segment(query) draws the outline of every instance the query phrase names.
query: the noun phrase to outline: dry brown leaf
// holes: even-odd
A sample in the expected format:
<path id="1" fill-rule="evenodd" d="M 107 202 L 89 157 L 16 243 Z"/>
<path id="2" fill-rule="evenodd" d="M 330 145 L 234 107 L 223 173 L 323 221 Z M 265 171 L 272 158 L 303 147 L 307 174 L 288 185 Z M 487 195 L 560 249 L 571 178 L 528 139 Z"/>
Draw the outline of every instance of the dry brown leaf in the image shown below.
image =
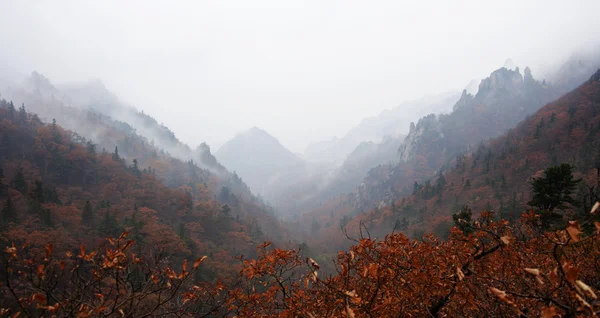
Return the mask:
<path id="1" fill-rule="evenodd" d="M 460 267 L 457 267 L 456 269 L 456 273 L 459 280 L 460 281 L 462 281 L 464 279 L 465 275 L 462 271 Z"/>
<path id="2" fill-rule="evenodd" d="M 203 256 L 199 258 L 194 262 L 193 267 L 193 268 L 197 268 L 201 263 L 203 260 L 207 258 L 207 256 Z"/>
<path id="3" fill-rule="evenodd" d="M 311 265 L 311 266 L 317 270 L 321 269 L 320 268 L 320 266 L 311 258 L 307 258 L 307 263 Z"/>
<path id="4" fill-rule="evenodd" d="M 355 316 L 354 312 L 353 311 L 349 306 L 350 305 L 346 305 L 346 309 L 347 317 L 350 318 L 354 318 Z"/>
<path id="5" fill-rule="evenodd" d="M 579 280 L 576 280 L 575 282 L 575 286 L 578 291 L 582 294 L 590 297 L 594 299 L 597 299 L 597 297 L 593 290 L 586 284 Z"/>
<path id="6" fill-rule="evenodd" d="M 510 242 L 511 244 L 513 240 L 514 239 L 509 236 L 502 236 L 500 239 L 504 245 L 508 246 L 509 244 L 510 246 Z"/>
<path id="7" fill-rule="evenodd" d="M 596 202 L 591 209 L 590 213 L 593 214 L 597 212 L 598 208 L 600 208 L 600 202 Z"/>
<path id="8" fill-rule="evenodd" d="M 344 294 L 350 297 L 358 297 L 358 295 L 357 295 L 355 290 L 351 290 L 353 291 L 344 291 Z"/>
<path id="9" fill-rule="evenodd" d="M 567 281 L 571 282 L 569 283 L 574 283 L 578 276 L 579 270 L 568 262 L 565 261 L 562 266 L 564 272 L 566 276 Z"/>
<path id="10" fill-rule="evenodd" d="M 580 227 L 577 221 L 569 221 L 566 230 L 573 242 L 578 242 L 579 240 L 579 236 L 582 232 L 581 233 Z"/>
<path id="11" fill-rule="evenodd" d="M 502 301 L 510 305 L 514 305 L 514 303 L 509 295 L 506 294 L 506 292 L 493 287 L 492 288 L 491 286 L 490 291 Z"/>
<path id="12" fill-rule="evenodd" d="M 557 314 L 557 312 L 556 307 L 552 306 L 548 307 L 544 307 L 541 311 L 541 317 L 544 318 L 554 318 Z"/>
<path id="13" fill-rule="evenodd" d="M 535 276 L 539 276 L 540 274 L 540 273 L 539 269 L 529 268 L 524 268 L 525 272 L 531 275 Z"/>

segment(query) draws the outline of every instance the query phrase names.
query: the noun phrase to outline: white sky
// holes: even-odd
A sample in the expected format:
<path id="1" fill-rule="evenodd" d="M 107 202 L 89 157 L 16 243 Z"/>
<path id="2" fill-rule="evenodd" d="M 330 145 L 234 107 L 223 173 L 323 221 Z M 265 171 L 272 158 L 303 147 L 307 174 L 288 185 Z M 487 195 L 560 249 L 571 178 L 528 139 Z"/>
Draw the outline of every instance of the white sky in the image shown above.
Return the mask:
<path id="1" fill-rule="evenodd" d="M 575 50 L 600 41 L 600 1 L 397 1 L 255 1 L 36 1 L 0 0 L 0 64 L 28 74 L 35 69 L 57 83 L 99 78 L 121 98 L 165 123 L 184 141 L 193 146 L 206 140 L 214 149 L 240 131 L 256 126 L 265 129 L 293 151 L 302 152 L 308 142 L 342 135 L 364 117 L 372 116 L 405 100 L 414 99 L 426 94 L 464 88 L 471 79 L 485 77 L 510 57 L 521 67 L 529 65 L 535 76 L 544 65 L 548 65 Z"/>

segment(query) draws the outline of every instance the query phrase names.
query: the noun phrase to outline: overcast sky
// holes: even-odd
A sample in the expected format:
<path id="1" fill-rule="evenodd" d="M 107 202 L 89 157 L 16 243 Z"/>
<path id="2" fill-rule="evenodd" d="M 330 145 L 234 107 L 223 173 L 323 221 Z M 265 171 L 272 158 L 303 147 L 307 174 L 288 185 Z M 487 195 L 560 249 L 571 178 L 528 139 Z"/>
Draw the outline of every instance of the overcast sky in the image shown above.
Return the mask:
<path id="1" fill-rule="evenodd" d="M 372 116 L 405 100 L 417 98 L 425 94 L 462 89 L 471 79 L 484 77 L 510 57 L 520 66 L 531 66 L 533 73 L 580 48 L 600 40 L 600 1 L 507 1 L 323 1 L 104 1 L 22 1 L 0 0 L 0 65 L 25 73 L 37 70 L 56 83 L 99 78 L 123 100 L 150 114 L 171 128 L 184 141 L 194 146 L 206 140 L 214 149 L 240 131 L 256 126 L 265 129 L 293 151 L 302 152 L 308 142 L 340 136 L 365 117 Z"/>

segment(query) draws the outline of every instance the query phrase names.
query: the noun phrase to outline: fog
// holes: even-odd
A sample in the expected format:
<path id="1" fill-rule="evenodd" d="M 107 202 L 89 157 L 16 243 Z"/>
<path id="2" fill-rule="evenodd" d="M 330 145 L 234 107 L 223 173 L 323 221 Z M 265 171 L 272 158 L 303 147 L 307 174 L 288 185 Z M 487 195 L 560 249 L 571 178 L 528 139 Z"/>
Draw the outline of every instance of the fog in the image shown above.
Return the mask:
<path id="1" fill-rule="evenodd" d="M 215 149 L 239 132 L 254 126 L 260 127 L 279 139 L 283 145 L 295 152 L 303 152 L 308 143 L 342 135 L 363 119 L 422 95 L 464 89 L 472 79 L 485 77 L 510 57 L 520 67 L 529 66 L 536 76 L 577 50 L 598 44 L 600 1 L 473 1 L 420 3 L 345 1 L 194 1 L 173 3 L 164 1 L 58 1 L 33 2 L 0 0 L 0 72 L 10 76 L 25 75 L 35 70 L 59 84 L 98 78 L 122 100 L 151 115 L 172 129 L 179 138 L 193 147 L 204 140 Z"/>

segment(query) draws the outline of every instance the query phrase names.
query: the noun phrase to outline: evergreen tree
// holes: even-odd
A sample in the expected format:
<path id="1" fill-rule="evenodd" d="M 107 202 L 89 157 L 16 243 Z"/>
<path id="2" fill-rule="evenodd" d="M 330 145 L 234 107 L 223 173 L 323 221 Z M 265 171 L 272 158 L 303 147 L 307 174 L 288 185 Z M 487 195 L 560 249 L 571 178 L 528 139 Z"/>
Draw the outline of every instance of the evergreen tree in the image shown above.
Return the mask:
<path id="1" fill-rule="evenodd" d="M 40 203 L 43 203 L 44 201 L 44 192 L 43 185 L 41 181 L 37 180 L 36 182 L 35 180 L 35 185 L 33 190 L 31 193 L 31 198 L 36 201 Z"/>
<path id="2" fill-rule="evenodd" d="M 4 194 L 5 187 L 3 181 L 4 177 L 3 170 L 0 166 L 0 196 L 3 196 Z"/>
<path id="3" fill-rule="evenodd" d="M 544 176 L 539 178 L 534 178 L 531 184 L 533 192 L 532 200 L 528 202 L 528 205 L 535 207 L 541 210 L 545 210 L 551 212 L 557 209 L 563 209 L 571 205 L 577 205 L 576 201 L 573 197 L 574 190 L 581 179 L 574 179 L 572 168 L 569 164 L 563 164 L 549 168 L 544 171 Z"/>
<path id="4" fill-rule="evenodd" d="M 121 230 L 118 223 L 116 219 L 109 210 L 107 210 L 104 215 L 103 219 L 99 227 L 100 232 L 105 235 L 115 236 L 120 234 Z"/>
<path id="5" fill-rule="evenodd" d="M 40 210 L 40 218 L 43 224 L 49 227 L 53 226 L 52 217 L 50 209 L 44 208 L 42 207 Z"/>
<path id="6" fill-rule="evenodd" d="M 11 183 L 13 188 L 18 191 L 19 191 L 23 194 L 26 194 L 27 188 L 27 184 L 23 174 L 23 168 L 20 168 L 17 172 L 17 173 Z"/>
<path id="7" fill-rule="evenodd" d="M 93 226 L 93 216 L 94 218 L 92 206 L 88 199 L 87 199 L 82 212 L 82 223 L 87 226 Z"/>
<path id="8" fill-rule="evenodd" d="M 27 114 L 25 109 L 24 102 L 21 107 L 19 109 L 18 118 L 18 122 L 21 124 L 25 124 L 27 121 Z"/>
<path id="9" fill-rule="evenodd" d="M 96 153 L 96 145 L 91 141 L 87 141 L 86 145 L 86 149 L 89 154 L 95 155 Z"/>
<path id="10" fill-rule="evenodd" d="M 17 220 L 16 213 L 16 209 L 13 203 L 11 197 L 10 199 L 10 195 L 5 203 L 0 215 L 1 219 L 3 225 L 8 223 L 11 222 L 16 222 Z"/>
<path id="11" fill-rule="evenodd" d="M 141 171 L 139 170 L 138 163 L 137 159 L 133 159 L 132 167 L 131 168 L 133 171 L 138 177 L 141 176 Z"/>
<path id="12" fill-rule="evenodd" d="M 15 116 L 16 110 L 12 101 L 10 101 L 8 107 L 8 117 L 10 120 L 14 120 Z"/>
<path id="13" fill-rule="evenodd" d="M 118 148 L 118 146 L 115 146 L 115 149 L 113 154 L 112 155 L 112 159 L 115 161 L 119 161 L 120 159 Z"/>
<path id="14" fill-rule="evenodd" d="M 453 219 L 455 226 L 456 226 L 466 234 L 470 233 L 473 231 L 472 224 L 472 212 L 471 208 L 465 205 L 459 213 L 456 213 L 452 215 Z"/>

